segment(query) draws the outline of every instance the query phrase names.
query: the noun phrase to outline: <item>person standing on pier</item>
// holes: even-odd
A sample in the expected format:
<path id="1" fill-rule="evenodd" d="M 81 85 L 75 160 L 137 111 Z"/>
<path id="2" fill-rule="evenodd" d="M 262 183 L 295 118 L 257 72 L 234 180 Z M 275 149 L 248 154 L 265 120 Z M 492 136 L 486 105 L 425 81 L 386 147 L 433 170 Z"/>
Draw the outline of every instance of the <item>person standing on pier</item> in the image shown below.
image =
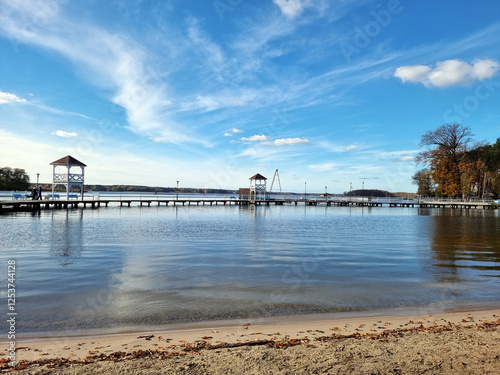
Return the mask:
<path id="1" fill-rule="evenodd" d="M 36 200 L 37 198 L 37 189 L 35 188 L 32 189 L 32 195 L 31 193 L 32 199 L 32 200 Z"/>
<path id="2" fill-rule="evenodd" d="M 38 187 L 38 199 L 41 200 L 42 200 L 42 187 L 40 187 L 42 186 Z"/>

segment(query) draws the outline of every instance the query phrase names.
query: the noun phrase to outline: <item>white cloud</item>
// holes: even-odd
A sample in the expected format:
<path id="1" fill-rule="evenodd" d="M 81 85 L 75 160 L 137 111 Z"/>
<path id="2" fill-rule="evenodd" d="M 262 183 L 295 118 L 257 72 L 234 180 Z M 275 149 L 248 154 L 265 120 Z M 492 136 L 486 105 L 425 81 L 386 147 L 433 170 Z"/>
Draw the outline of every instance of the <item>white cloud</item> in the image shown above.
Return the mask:
<path id="1" fill-rule="evenodd" d="M 78 137 L 78 134 L 74 132 L 68 132 L 61 130 L 56 130 L 58 131 L 51 133 L 54 135 L 65 138 L 71 138 Z"/>
<path id="2" fill-rule="evenodd" d="M 490 78 L 494 76 L 500 68 L 500 64 L 496 61 L 491 59 L 485 59 L 483 60 L 476 60 L 473 66 L 473 75 L 479 80 Z"/>
<path id="3" fill-rule="evenodd" d="M 420 65 L 416 65 L 412 66 L 403 66 L 396 69 L 394 76 L 401 79 L 403 83 L 408 82 L 406 81 L 413 82 L 419 82 L 426 83 L 429 75 L 432 70 L 432 68 L 428 66 Z"/>
<path id="4" fill-rule="evenodd" d="M 224 136 L 229 137 L 233 136 L 234 134 L 241 133 L 244 131 L 242 130 L 237 128 L 233 128 L 223 134 Z"/>
<path id="5" fill-rule="evenodd" d="M 269 136 L 261 134 L 262 135 L 254 135 L 250 137 L 243 137 L 239 139 L 246 143 L 257 142 L 261 145 L 265 146 L 278 147 L 294 145 L 306 144 L 310 143 L 308 139 L 304 138 L 284 138 L 272 140 Z"/>
<path id="6" fill-rule="evenodd" d="M 342 151 L 352 151 L 356 150 L 360 148 L 360 145 L 356 144 L 352 144 L 348 146 L 347 146 L 342 149 Z"/>
<path id="7" fill-rule="evenodd" d="M 240 138 L 241 141 L 246 142 L 260 142 L 269 141 L 270 139 L 270 137 L 262 134 L 263 135 L 254 135 L 250 137 L 246 137 Z"/>
<path id="8" fill-rule="evenodd" d="M 308 139 L 304 138 L 284 138 L 282 139 L 277 139 L 271 142 L 264 142 L 261 144 L 268 146 L 278 146 L 278 147 L 291 145 L 308 144 L 310 143 Z"/>
<path id="9" fill-rule="evenodd" d="M 4 92 L 0 92 L 0 104 L 4 104 L 10 102 L 19 102 L 23 103 L 27 101 L 26 100 L 15 95 L 10 93 Z"/>
<path id="10" fill-rule="evenodd" d="M 283 14 L 290 18 L 294 18 L 302 13 L 303 10 L 305 6 L 306 5 L 304 1 L 298 0 L 273 0 L 273 1 L 280 9 Z"/>
<path id="11" fill-rule="evenodd" d="M 410 162 L 415 160 L 415 157 L 411 156 L 402 156 L 399 160 L 399 161 L 404 162 Z"/>
<path id="12" fill-rule="evenodd" d="M 500 65 L 497 61 L 490 59 L 480 59 L 474 60 L 472 64 L 456 59 L 450 60 L 437 62 L 435 67 L 423 65 L 403 66 L 396 69 L 394 76 L 400 79 L 403 83 L 410 82 L 421 83 L 428 87 L 437 87 L 441 88 L 453 86 L 465 86 L 473 84 L 476 81 L 489 78 L 495 76 L 500 69 Z"/>

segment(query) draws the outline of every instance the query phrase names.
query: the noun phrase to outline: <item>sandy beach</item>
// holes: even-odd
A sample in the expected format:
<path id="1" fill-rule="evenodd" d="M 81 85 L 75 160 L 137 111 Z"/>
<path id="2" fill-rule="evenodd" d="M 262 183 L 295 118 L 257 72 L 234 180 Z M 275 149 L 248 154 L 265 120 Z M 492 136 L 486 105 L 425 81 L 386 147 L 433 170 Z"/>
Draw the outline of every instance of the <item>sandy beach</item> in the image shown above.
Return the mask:
<path id="1" fill-rule="evenodd" d="M 500 309 L 422 314 L 415 314 L 355 316 L 334 316 L 294 317 L 221 322 L 211 322 L 140 332 L 65 338 L 23 339 L 16 341 L 16 374 L 79 374 L 83 373 L 104 374 L 144 374 L 148 373 L 211 374 L 269 374 L 340 373 L 373 374 L 379 373 L 474 374 L 498 374 L 500 366 Z M 1 354 L 1 371 L 13 371 L 9 357 L 8 343 L 1 343 L 5 348 Z"/>

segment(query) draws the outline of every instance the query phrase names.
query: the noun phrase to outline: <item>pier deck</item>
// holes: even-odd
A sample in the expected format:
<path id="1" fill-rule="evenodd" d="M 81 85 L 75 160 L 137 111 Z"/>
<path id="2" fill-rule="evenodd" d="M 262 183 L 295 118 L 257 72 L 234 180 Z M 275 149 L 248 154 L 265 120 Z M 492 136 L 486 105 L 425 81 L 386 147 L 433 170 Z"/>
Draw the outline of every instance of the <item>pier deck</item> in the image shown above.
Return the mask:
<path id="1" fill-rule="evenodd" d="M 126 198 L 122 197 L 118 199 L 87 198 L 82 200 L 72 199 L 28 200 L 8 200 L 0 201 L 0 213 L 16 211 L 35 211 L 43 209 L 95 208 L 107 207 L 111 204 L 128 207 L 135 206 L 164 206 L 219 205 L 283 205 L 338 206 L 378 207 L 387 206 L 391 207 L 428 208 L 480 209 L 499 209 L 498 201 L 482 200 L 471 201 L 444 199 L 423 199 L 417 200 L 365 198 L 360 197 L 321 199 L 287 198 L 274 198 L 252 202 L 247 199 L 227 198 L 200 198 L 192 199 L 158 198 L 154 199 L 142 197 L 136 198 Z"/>

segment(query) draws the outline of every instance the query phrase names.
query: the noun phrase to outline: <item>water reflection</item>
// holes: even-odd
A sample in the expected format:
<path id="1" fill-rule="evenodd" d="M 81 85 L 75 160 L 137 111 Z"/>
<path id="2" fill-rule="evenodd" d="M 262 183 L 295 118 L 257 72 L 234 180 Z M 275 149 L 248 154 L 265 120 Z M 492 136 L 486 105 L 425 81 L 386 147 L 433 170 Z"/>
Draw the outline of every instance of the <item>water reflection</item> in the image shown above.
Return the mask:
<path id="1" fill-rule="evenodd" d="M 14 255 L 24 269 L 18 281 L 23 300 L 23 323 L 26 331 L 56 330 L 171 323 L 199 320 L 404 307 L 422 307 L 429 310 L 469 303 L 499 301 L 498 289 L 500 270 L 500 219 L 494 211 L 425 210 L 390 208 L 282 206 L 273 207 L 205 206 L 147 207 L 120 207 L 97 210 L 45 210 L 34 216 L 22 213 L 0 218 L 0 262 Z"/>
<path id="2" fill-rule="evenodd" d="M 494 211 L 448 209 L 428 211 L 422 214 L 430 215 L 430 225 L 432 236 L 431 242 L 432 258 L 432 269 L 438 281 L 447 282 L 457 282 L 467 280 L 478 280 L 484 277 L 500 277 L 500 220 Z"/>
<path id="3" fill-rule="evenodd" d="M 84 241 L 83 238 L 83 210 L 78 210 L 72 211 L 68 210 L 63 213 L 54 211 L 51 212 L 50 224 L 48 228 L 49 248 L 50 255 L 61 258 L 59 259 L 61 266 L 68 266 L 72 264 L 71 258 L 81 256 Z"/>

